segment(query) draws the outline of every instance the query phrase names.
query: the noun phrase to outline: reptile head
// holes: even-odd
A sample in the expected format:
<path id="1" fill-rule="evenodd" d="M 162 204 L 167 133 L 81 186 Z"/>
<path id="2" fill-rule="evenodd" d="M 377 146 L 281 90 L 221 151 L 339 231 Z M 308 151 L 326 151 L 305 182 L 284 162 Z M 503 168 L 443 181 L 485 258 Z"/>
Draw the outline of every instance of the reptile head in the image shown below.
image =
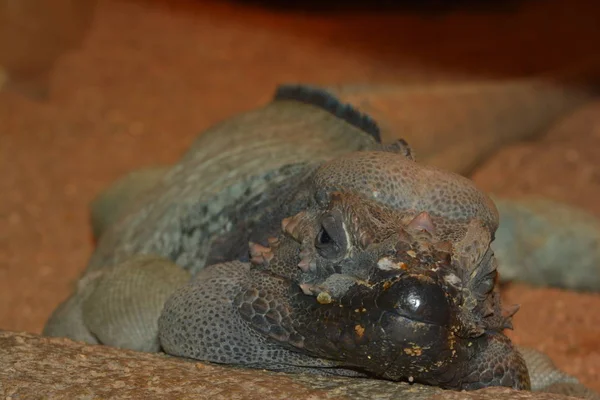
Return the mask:
<path id="1" fill-rule="evenodd" d="M 255 265 L 265 267 L 280 275 L 292 277 L 307 285 L 319 282 L 333 274 L 351 275 L 359 279 L 367 279 L 367 270 L 364 265 L 379 261 L 382 269 L 392 268 L 386 264 L 385 255 L 393 253 L 398 242 L 416 242 L 413 244 L 429 242 L 436 236 L 432 218 L 426 212 L 416 216 L 399 212 L 390 207 L 351 193 L 335 192 L 330 195 L 317 193 L 315 201 L 308 207 L 296 215 L 282 220 L 281 227 L 281 236 L 269 239 L 269 247 L 250 243 L 251 262 Z M 435 246 L 447 248 L 449 243 L 436 240 Z"/>
<path id="2" fill-rule="evenodd" d="M 257 268 L 264 268 L 277 275 L 289 277 L 294 283 L 291 296 L 295 314 L 301 316 L 293 328 L 304 339 L 296 345 L 314 356 L 339 360 L 346 366 L 388 379 L 417 381 L 445 387 L 464 388 L 497 385 L 526 388 L 528 384 L 528 374 L 522 360 L 502 331 L 509 326 L 513 311 L 503 315 L 498 295 L 495 290 L 496 264 L 490 245 L 491 239 L 489 231 L 480 220 L 475 220 L 450 234 L 440 235 L 436 229 L 436 219 L 427 213 L 405 213 L 349 193 L 333 193 L 327 201 L 318 201 L 311 207 L 282 222 L 282 236 L 270 241 L 270 248 L 252 245 L 253 262 Z"/>

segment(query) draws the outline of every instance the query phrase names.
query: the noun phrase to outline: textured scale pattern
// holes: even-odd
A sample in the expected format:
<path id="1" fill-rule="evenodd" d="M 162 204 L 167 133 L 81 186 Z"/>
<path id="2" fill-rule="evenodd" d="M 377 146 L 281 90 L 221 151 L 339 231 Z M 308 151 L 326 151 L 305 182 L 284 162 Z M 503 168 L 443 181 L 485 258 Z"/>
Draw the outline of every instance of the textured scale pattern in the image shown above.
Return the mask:
<path id="1" fill-rule="evenodd" d="M 250 279 L 248 263 L 232 262 L 209 267 L 200 274 L 203 279 L 196 279 L 177 292 L 166 302 L 164 310 L 159 320 L 160 339 L 163 347 L 168 354 L 228 364 L 241 364 L 262 368 L 277 369 L 293 367 L 303 368 L 332 367 L 332 363 L 291 351 L 262 335 L 247 322 L 238 311 L 238 307 L 253 317 L 260 314 L 266 314 L 269 310 L 268 302 L 254 302 L 257 298 L 244 289 Z M 264 323 L 266 319 L 260 315 L 259 325 L 268 328 Z M 241 297 L 236 306 L 233 301 L 240 293 Z M 214 307 L 204 307 L 208 303 Z M 257 315 L 256 308 L 261 308 Z"/>
<path id="2" fill-rule="evenodd" d="M 85 301 L 82 308 L 85 324 L 93 335 L 102 343 L 118 338 L 112 345 L 119 347 L 151 352 L 159 351 L 157 314 L 161 312 L 165 302 L 175 289 L 189 281 L 190 274 L 170 261 L 151 256 L 139 256 L 115 267 L 104 269 L 102 275 L 98 280 L 95 289 Z M 152 296 L 147 296 L 148 291 L 152 291 Z"/>
<path id="3" fill-rule="evenodd" d="M 526 386 L 530 388 L 530 378 L 525 368 L 525 363 L 521 355 L 518 351 L 507 353 L 506 346 L 510 344 L 506 337 L 494 336 L 493 343 L 488 346 L 485 358 L 480 357 L 478 353 L 471 362 L 478 365 L 477 374 L 470 380 L 474 381 L 466 387 L 469 389 L 477 389 L 493 385 L 505 386 L 514 379 L 514 376 L 522 376 L 525 381 Z M 521 366 L 521 368 L 515 368 L 515 366 Z"/>
<path id="4" fill-rule="evenodd" d="M 365 132 L 349 124 L 340 124 L 340 119 L 325 110 L 298 102 L 276 101 L 263 108 L 246 113 L 217 125 L 200 136 L 178 163 L 150 190 L 131 204 L 118 221 L 106 229 L 88 265 L 88 272 L 106 265 L 114 265 L 136 254 L 157 254 L 170 259 L 194 273 L 203 268 L 210 253 L 211 239 L 235 230 L 234 220 L 244 205 L 243 200 L 257 196 L 287 181 L 293 181 L 305 172 L 306 164 L 315 165 L 351 151 L 381 148 L 380 144 Z M 290 134 L 293 132 L 306 132 L 302 135 Z M 242 216 L 252 219 L 253 215 Z"/>
<path id="5" fill-rule="evenodd" d="M 160 257 L 143 255 L 134 257 L 118 265 L 110 266 L 91 274 L 79 282 L 76 294 L 55 311 L 51 321 L 62 321 L 65 317 L 70 324 L 48 323 L 44 329 L 44 335 L 55 336 L 65 336 L 90 343 L 109 343 L 114 346 L 140 351 L 155 352 L 161 348 L 158 339 L 158 318 L 168 297 L 180 286 L 189 281 L 191 274 L 168 260 Z"/>
<path id="6" fill-rule="evenodd" d="M 293 216 L 338 191 L 351 192 L 401 212 L 404 225 L 421 212 L 429 213 L 438 239 L 447 240 L 460 248 L 462 240 L 472 241 L 468 233 L 474 219 L 481 221 L 484 241 L 474 247 L 485 247 L 499 224 L 495 205 L 466 178 L 414 163 L 414 155 L 405 141 L 383 146 L 378 141 L 380 132 L 373 120 L 325 92 L 311 87 L 290 86 L 280 88 L 271 104 L 223 122 L 203 133 L 176 166 L 151 178 L 142 195 L 126 201 L 109 225 L 101 226 L 100 242 L 75 293 L 57 309 L 46 328 L 46 334 L 155 352 L 158 341 L 169 354 L 217 362 L 278 370 L 358 376 L 364 373 L 340 367 L 340 361 L 303 354 L 310 331 L 298 332 L 297 326 L 323 326 L 314 319 L 314 309 L 296 301 L 298 296 L 310 299 L 297 287 L 290 293 L 290 283 L 307 276 L 313 265 L 300 263 L 307 254 L 300 255 L 292 241 L 271 246 L 282 259 L 294 260 L 293 265 L 264 252 L 262 265 L 233 261 L 204 268 L 207 261 L 235 259 L 240 255 L 239 243 L 248 238 L 267 246 L 266 235 L 282 233 L 272 222 Z M 497 312 L 498 299 L 487 283 L 496 268 L 488 252 L 476 252 L 460 262 L 481 264 L 470 277 L 465 313 Z M 511 348 L 493 341 L 480 360 L 473 359 L 473 387 L 486 382 L 502 383 L 509 377 L 508 366 L 519 362 Z M 139 280 L 133 269 L 123 268 L 133 256 L 154 253 L 167 269 L 139 268 Z M 324 282 L 335 287 L 343 294 L 356 280 L 350 275 L 332 274 Z M 178 278 L 171 279 L 163 274 L 176 265 L 197 275 L 190 283 L 186 271 Z M 375 334 L 350 326 L 352 335 Z M 276 204 L 268 204 L 278 194 L 272 188 L 283 188 Z M 492 320 L 488 325 L 498 327 L 507 321 Z M 267 225 L 258 223 L 266 216 L 273 218 Z M 478 327 L 477 321 L 460 321 Z M 462 252 L 472 252 L 467 242 Z M 378 261 L 367 256 L 361 262 Z M 556 375 L 557 380 L 564 383 L 565 377 Z M 161 306 L 168 293 L 173 293 L 165 303 Z M 466 280 L 466 275 L 450 279 Z"/>
<path id="7" fill-rule="evenodd" d="M 551 359 L 546 355 L 538 351 L 531 348 L 520 348 L 519 350 L 523 357 L 527 362 L 529 370 L 539 372 L 534 375 L 533 373 L 531 382 L 533 391 L 541 391 L 558 382 L 565 384 L 579 384 L 578 380 L 557 369 Z"/>
<path id="8" fill-rule="evenodd" d="M 492 233 L 498 227 L 498 213 L 493 203 L 487 196 L 477 189 L 471 181 L 459 175 L 420 165 L 406 158 L 392 153 L 371 151 L 348 154 L 328 162 L 318 170 L 313 180 L 314 190 L 332 191 L 352 191 L 398 209 L 419 211 L 426 210 L 434 216 L 442 217 L 446 222 L 446 226 L 440 226 L 442 230 L 456 230 L 456 224 L 465 223 L 474 218 L 481 219 Z"/>

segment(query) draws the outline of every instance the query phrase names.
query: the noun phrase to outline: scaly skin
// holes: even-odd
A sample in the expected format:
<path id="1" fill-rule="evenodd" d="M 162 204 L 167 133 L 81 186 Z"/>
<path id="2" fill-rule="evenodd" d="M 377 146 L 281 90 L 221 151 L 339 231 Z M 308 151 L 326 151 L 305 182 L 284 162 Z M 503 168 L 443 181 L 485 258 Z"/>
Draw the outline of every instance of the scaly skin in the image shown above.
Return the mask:
<path id="1" fill-rule="evenodd" d="M 159 322 L 160 341 L 167 353 L 201 360 L 271 369 L 274 364 L 282 371 L 293 371 L 303 367 L 321 373 L 316 367 L 331 366 L 329 373 L 347 375 L 357 373 L 394 380 L 406 380 L 455 389 L 474 389 L 489 386 L 506 386 L 518 389 L 530 389 L 529 376 L 523 359 L 501 331 L 510 323 L 510 316 L 503 317 L 499 298 L 494 289 L 497 267 L 490 248 L 490 230 L 479 220 L 473 218 L 466 229 L 454 227 L 438 234 L 427 213 L 403 223 L 405 212 L 347 193 L 333 193 L 329 202 L 324 199 L 313 207 L 284 222 L 283 234 L 271 241 L 271 248 L 253 245 L 253 266 L 240 263 L 217 264 L 201 271 L 190 284 L 177 291 L 167 302 Z M 327 287 L 334 276 L 352 278 L 332 291 Z M 234 299 L 214 308 L 216 298 Z M 274 345 L 290 351 L 272 351 Z M 220 329 L 205 328 L 217 322 Z M 309 290 L 319 285 L 318 293 Z"/>
<path id="2" fill-rule="evenodd" d="M 383 146 L 373 139 L 374 132 L 364 120 L 353 114 L 334 100 L 331 108 L 331 98 L 319 94 L 319 107 L 311 100 L 277 99 L 266 107 L 243 115 L 219 125 L 202 135 L 180 162 L 168 172 L 156 172 L 156 185 L 147 185 L 131 204 L 121 208 L 113 223 L 97 231 L 100 236 L 98 246 L 75 293 L 55 311 L 45 330 L 45 334 L 151 351 L 158 336 L 157 321 L 162 309 L 162 301 L 154 301 L 155 285 L 161 295 L 175 292 L 173 299 L 183 293 L 177 289 L 187 277 L 165 280 L 175 266 L 161 260 L 166 270 L 157 275 L 149 269 L 138 268 L 135 273 L 118 273 L 131 259 L 152 254 L 169 259 L 198 277 L 192 282 L 200 284 L 212 276 L 233 302 L 237 289 L 234 278 L 215 267 L 202 269 L 207 265 L 238 259 L 243 261 L 252 247 L 253 253 L 260 247 L 248 246 L 249 240 L 266 248 L 269 238 L 278 234 L 282 221 L 310 208 L 335 192 L 342 191 L 396 210 L 410 220 L 425 211 L 438 232 L 458 250 L 473 220 L 490 236 L 497 229 L 498 217 L 492 202 L 465 178 L 415 163 L 405 145 Z M 244 344 L 233 349 L 238 364 L 289 370 L 291 365 L 325 373 L 332 371 L 343 374 L 347 366 L 308 354 L 290 352 L 293 362 L 278 359 L 287 349 L 282 343 L 275 343 L 253 326 L 248 331 L 237 336 Z M 344 272 L 341 286 L 327 269 L 300 269 L 300 278 L 287 279 L 306 291 L 304 284 L 334 286 L 349 299 L 356 287 L 348 284 L 356 277 Z M 217 336 L 236 320 L 219 317 L 218 307 L 227 307 L 211 297 L 205 310 Z M 191 284 L 180 298 L 184 308 L 167 307 L 174 319 L 185 312 L 185 299 L 193 303 L 203 296 Z M 467 299 L 478 299 L 477 293 L 483 289 L 494 305 L 491 309 L 498 315 L 499 303 L 482 282 L 474 281 L 472 286 L 463 288 L 470 294 Z M 513 354 L 515 358 L 509 362 L 513 372 L 522 368 L 516 353 L 505 346 L 503 352 L 482 348 L 483 363 L 501 354 Z M 188 332 L 177 340 L 185 350 L 194 353 L 193 339 L 203 332 Z M 123 344 L 123 337 L 136 330 L 145 331 L 144 338 Z M 143 274 L 146 289 L 132 294 L 130 287 L 140 281 Z M 301 314 L 303 303 L 291 301 L 288 309 Z M 437 384 L 470 388 L 464 381 L 447 383 L 438 380 Z M 502 384 L 481 374 L 478 384 Z M 96 305 L 104 297 L 112 308 Z M 240 268 L 257 269 L 246 263 L 235 263 Z M 473 248 L 468 247 L 461 254 L 474 256 Z M 161 327 L 166 342 L 169 325 Z M 470 368 L 454 368 L 464 376 Z M 314 299 L 314 293 L 303 293 L 304 298 Z M 365 297 L 376 299 L 382 294 L 378 292 Z M 339 322 L 348 321 L 349 316 L 341 315 Z M 390 378 L 399 379 L 405 372 L 401 372 Z M 127 297 L 128 307 L 118 296 Z M 373 264 L 364 264 L 363 269 L 373 268 Z M 283 299 L 294 299 L 288 293 Z M 241 278 L 240 284 L 250 282 Z"/>

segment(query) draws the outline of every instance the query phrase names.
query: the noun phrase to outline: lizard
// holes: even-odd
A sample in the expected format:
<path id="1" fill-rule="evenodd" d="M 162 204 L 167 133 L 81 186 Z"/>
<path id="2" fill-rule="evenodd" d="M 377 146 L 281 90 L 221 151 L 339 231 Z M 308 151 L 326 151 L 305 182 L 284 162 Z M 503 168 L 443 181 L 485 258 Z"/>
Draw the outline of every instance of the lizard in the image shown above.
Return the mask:
<path id="1" fill-rule="evenodd" d="M 410 147 L 404 141 L 389 145 L 379 143 L 380 131 L 373 120 L 321 90 L 295 86 L 282 86 L 273 102 L 261 109 L 227 121 L 202 135 L 178 164 L 168 171 L 158 170 L 149 179 L 143 196 L 137 195 L 133 206 L 99 232 L 98 246 L 74 295 L 58 308 L 48 322 L 44 333 L 53 336 L 67 336 L 89 342 L 116 345 L 148 351 L 160 350 L 157 326 L 164 302 L 193 275 L 199 276 L 212 269 L 203 267 L 233 260 L 247 266 L 247 254 L 263 248 L 284 219 L 307 207 L 307 201 L 320 191 L 314 188 L 326 186 L 339 177 L 344 191 L 353 190 L 376 198 L 380 205 L 401 208 L 411 204 L 427 205 L 438 226 L 465 226 L 465 222 L 477 217 L 490 235 L 497 227 L 497 211 L 487 196 L 477 190 L 467 179 L 414 163 Z M 179 266 L 176 273 L 159 270 L 160 279 L 146 279 L 146 284 L 141 284 L 140 272 L 150 261 L 135 256 L 154 253 L 171 260 Z M 143 301 L 142 308 L 136 295 L 156 294 L 157 301 Z M 356 157 L 363 169 L 353 170 L 348 158 Z M 338 164 L 319 180 L 319 171 Z M 147 291 L 158 283 L 168 289 Z M 136 341 L 145 328 L 147 341 Z M 134 318 L 121 312 L 122 308 L 136 313 Z M 385 170 L 399 161 L 403 165 L 393 170 Z M 248 246 L 250 239 L 263 244 Z M 403 184 L 393 185 L 394 179 L 399 179 Z M 342 292 L 357 289 L 345 287 Z M 381 186 L 374 191 L 372 184 Z M 288 132 L 298 132 L 296 137 Z"/>

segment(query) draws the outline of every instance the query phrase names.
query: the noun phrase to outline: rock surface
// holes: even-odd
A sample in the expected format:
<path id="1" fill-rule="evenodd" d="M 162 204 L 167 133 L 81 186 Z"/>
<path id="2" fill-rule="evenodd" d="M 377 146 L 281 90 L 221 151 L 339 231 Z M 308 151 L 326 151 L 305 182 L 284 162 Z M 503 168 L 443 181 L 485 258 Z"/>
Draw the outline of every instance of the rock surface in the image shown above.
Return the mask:
<path id="1" fill-rule="evenodd" d="M 490 399 L 551 400 L 566 400 L 571 397 L 546 393 L 518 392 L 503 388 L 491 388 L 474 392 L 451 392 L 432 387 L 367 379 L 335 378 L 320 376 L 284 374 L 257 370 L 226 368 L 155 354 L 126 351 L 104 346 L 87 345 L 65 339 L 47 338 L 24 333 L 0 331 L 0 394 L 6 399 L 32 398 L 81 399 L 103 398 L 120 399 L 160 399 L 167 398 L 190 399 L 337 399 L 395 399 L 408 397 L 412 400 L 453 400 L 461 399 L 484 400 Z"/>
<path id="2" fill-rule="evenodd" d="M 478 186 L 487 192 L 500 194 L 504 197 L 517 197 L 525 195 L 541 196 L 580 207 L 600 218 L 600 161 L 597 156 L 600 152 L 600 101 L 594 101 L 579 109 L 559 121 L 538 140 L 520 143 L 502 148 L 479 168 L 473 177 Z"/>

